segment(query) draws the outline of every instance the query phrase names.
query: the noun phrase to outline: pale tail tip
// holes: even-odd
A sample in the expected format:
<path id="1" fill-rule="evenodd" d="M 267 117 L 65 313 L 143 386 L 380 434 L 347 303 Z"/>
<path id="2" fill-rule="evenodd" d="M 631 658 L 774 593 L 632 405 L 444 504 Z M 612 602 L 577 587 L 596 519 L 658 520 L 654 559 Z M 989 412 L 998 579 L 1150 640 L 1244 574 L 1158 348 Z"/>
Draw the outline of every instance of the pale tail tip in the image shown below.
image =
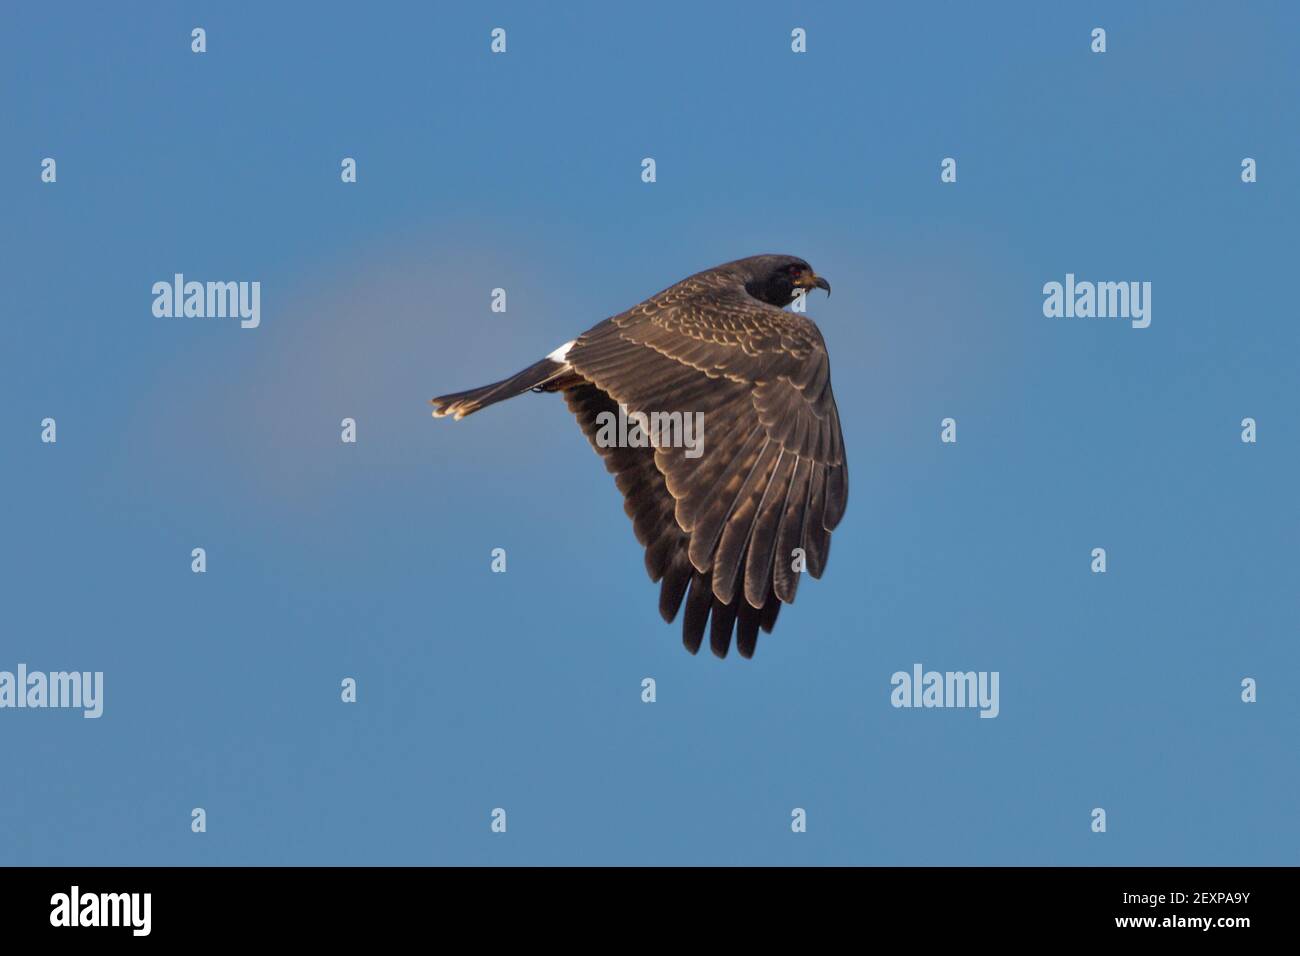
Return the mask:
<path id="1" fill-rule="evenodd" d="M 457 421 L 461 420 L 465 415 L 474 410 L 472 407 L 467 407 L 462 403 L 453 403 L 440 408 L 436 407 L 432 412 L 432 417 L 439 418 L 450 416 Z M 431 401 L 436 403 L 436 399 Z"/>

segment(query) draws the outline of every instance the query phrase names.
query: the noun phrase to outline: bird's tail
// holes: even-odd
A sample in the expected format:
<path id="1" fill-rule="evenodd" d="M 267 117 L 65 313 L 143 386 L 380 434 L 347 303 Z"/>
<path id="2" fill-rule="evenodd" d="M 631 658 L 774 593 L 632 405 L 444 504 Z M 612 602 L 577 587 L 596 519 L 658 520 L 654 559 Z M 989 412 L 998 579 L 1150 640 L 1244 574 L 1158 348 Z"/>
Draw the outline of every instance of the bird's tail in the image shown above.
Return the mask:
<path id="1" fill-rule="evenodd" d="M 469 390 L 445 395 L 432 399 L 434 417 L 453 416 L 458 420 L 485 407 L 516 396 L 528 391 L 557 386 L 571 369 L 566 363 L 547 357 L 513 376 L 499 382 Z"/>

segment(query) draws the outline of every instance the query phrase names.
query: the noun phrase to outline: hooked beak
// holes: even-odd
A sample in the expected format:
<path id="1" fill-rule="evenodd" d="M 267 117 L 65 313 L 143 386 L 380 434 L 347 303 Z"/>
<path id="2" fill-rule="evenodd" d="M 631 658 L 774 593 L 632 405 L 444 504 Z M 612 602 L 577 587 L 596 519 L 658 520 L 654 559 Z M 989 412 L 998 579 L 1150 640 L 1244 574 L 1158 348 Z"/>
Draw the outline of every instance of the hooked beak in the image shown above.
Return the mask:
<path id="1" fill-rule="evenodd" d="M 819 288 L 827 292 L 829 297 L 831 289 L 829 282 L 824 278 L 813 273 L 809 272 L 801 276 L 796 283 L 797 287 L 806 289 Z"/>

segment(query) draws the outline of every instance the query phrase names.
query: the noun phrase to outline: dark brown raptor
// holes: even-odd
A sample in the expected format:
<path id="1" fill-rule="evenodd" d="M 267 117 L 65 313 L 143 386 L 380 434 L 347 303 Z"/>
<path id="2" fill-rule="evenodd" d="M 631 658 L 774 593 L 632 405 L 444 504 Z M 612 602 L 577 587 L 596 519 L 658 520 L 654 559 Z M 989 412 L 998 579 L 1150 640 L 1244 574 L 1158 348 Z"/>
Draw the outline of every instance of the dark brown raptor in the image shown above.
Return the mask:
<path id="1" fill-rule="evenodd" d="M 826 565 L 831 533 L 843 517 L 847 500 L 847 464 L 824 340 L 813 321 L 782 308 L 813 288 L 831 289 L 803 259 L 781 255 L 762 255 L 735 261 L 693 275 L 596 326 L 527 369 L 502 382 L 433 399 L 435 417 L 451 415 L 457 419 L 525 391 L 559 391 L 620 488 L 652 581 L 661 582 L 660 613 L 670 623 L 684 603 L 683 642 L 695 654 L 708 627 L 712 652 L 726 656 L 734 629 L 740 655 L 752 657 L 760 628 L 770 633 L 782 603 L 793 603 L 802 568 L 817 579 Z M 621 404 L 625 414 L 703 415 L 702 455 L 688 456 L 681 447 L 621 445 L 598 439 L 603 425 L 619 415 Z"/>

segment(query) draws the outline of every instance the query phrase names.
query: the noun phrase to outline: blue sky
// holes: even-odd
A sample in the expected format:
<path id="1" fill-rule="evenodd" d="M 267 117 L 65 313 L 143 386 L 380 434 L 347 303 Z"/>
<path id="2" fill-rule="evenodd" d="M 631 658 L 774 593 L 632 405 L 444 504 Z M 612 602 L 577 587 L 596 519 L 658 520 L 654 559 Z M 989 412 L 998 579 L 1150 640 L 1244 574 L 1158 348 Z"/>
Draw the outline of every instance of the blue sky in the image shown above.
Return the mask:
<path id="1" fill-rule="evenodd" d="M 104 715 L 0 709 L 0 863 L 33 864 L 752 864 L 1296 864 L 1298 474 L 1294 253 L 1298 14 L 1286 4 L 868 5 L 790 2 L 635 6 L 131 4 L 6 7 L 0 32 L 5 321 L 0 421 L 4 444 L 1 669 L 104 671 Z M 615 487 L 556 396 L 527 396 L 456 424 L 429 418 L 427 398 L 511 374 L 601 319 L 701 268 L 760 251 L 802 255 L 835 285 L 809 308 L 827 339 L 853 477 L 825 578 L 806 583 L 751 662 L 684 653 L 678 625 L 665 626 Z M 174 275 L 262 282 L 262 326 L 152 316 L 150 286 Z M 1042 286 L 1066 275 L 1153 283 L 1152 325 L 1044 318 Z M 1002 712 L 892 709 L 889 676 L 918 662 L 931 669 L 999 671 Z M 488 54 L 490 29 L 508 30 L 508 53 Z M 341 157 L 358 159 L 358 183 L 339 182 Z M 339 443 L 341 418 L 358 421 L 357 445 Z M 1107 548 L 1108 573 L 1089 573 L 1092 548 Z M 939 443 L 942 418 L 958 420 L 958 443 Z M 190 53 L 192 27 L 207 28 L 208 53 Z M 338 700 L 343 677 L 359 681 L 355 706 Z M 494 547 L 508 549 L 508 573 L 489 573 Z M 508 810 L 508 833 L 489 832 L 492 808 Z M 1258 703 L 1240 702 L 1241 678 L 1258 680 Z M 940 184 L 939 163 L 956 157 L 958 182 Z M 793 27 L 808 30 L 808 53 L 790 53 Z M 1088 51 L 1094 26 L 1108 30 L 1106 54 Z M 1258 443 L 1239 441 L 1244 416 L 1258 420 Z M 57 445 L 39 441 L 44 417 L 58 420 Z M 208 573 L 190 573 L 193 547 L 207 549 Z M 207 810 L 208 832 L 190 833 L 191 808 Z M 496 286 L 508 289 L 508 313 L 488 310 Z M 790 832 L 793 807 L 807 809 L 808 833 Z M 58 183 L 39 181 L 45 156 L 58 160 Z M 1258 160 L 1259 182 L 1240 182 L 1245 156 Z M 640 702 L 642 678 L 656 678 L 658 702 Z M 1092 808 L 1106 808 L 1108 832 L 1090 832 Z M 640 182 L 644 156 L 656 158 L 658 182 Z"/>

